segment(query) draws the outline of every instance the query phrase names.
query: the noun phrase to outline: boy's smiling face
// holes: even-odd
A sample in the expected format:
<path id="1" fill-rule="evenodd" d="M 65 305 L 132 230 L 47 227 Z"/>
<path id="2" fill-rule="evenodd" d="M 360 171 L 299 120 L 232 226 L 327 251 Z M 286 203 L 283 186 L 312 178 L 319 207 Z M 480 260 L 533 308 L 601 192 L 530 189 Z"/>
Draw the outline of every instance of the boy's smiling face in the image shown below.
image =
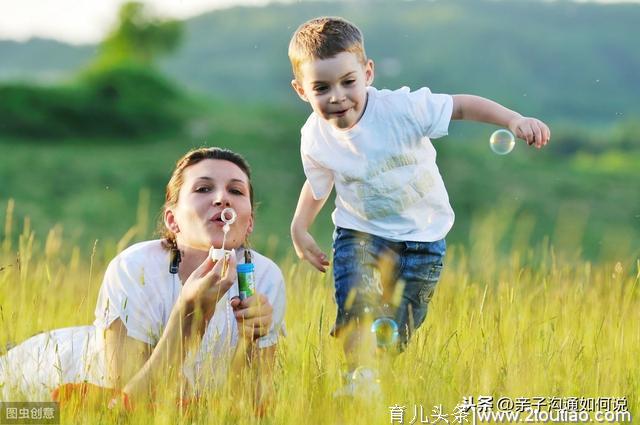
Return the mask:
<path id="1" fill-rule="evenodd" d="M 373 61 L 369 60 L 363 65 L 357 55 L 350 52 L 342 52 L 333 57 L 325 59 L 315 59 L 302 63 L 300 67 L 301 81 L 293 80 L 292 85 L 299 96 L 305 101 L 309 102 L 314 112 L 327 121 L 334 127 L 342 130 L 351 128 L 358 122 L 364 112 L 367 100 L 366 87 L 373 83 L 374 71 Z"/>

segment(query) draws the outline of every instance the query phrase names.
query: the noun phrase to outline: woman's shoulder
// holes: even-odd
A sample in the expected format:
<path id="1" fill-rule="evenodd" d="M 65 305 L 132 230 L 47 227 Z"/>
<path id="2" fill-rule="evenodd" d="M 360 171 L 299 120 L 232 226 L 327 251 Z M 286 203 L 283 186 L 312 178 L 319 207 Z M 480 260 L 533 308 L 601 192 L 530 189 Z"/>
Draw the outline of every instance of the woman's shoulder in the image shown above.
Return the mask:
<path id="1" fill-rule="evenodd" d="M 168 255 L 168 251 L 164 248 L 162 240 L 159 239 L 155 240 L 150 240 L 136 243 L 126 248 L 115 256 L 111 263 L 111 264 L 116 265 L 118 264 L 132 266 L 138 265 L 142 266 L 146 264 L 164 262 Z"/>
<path id="2" fill-rule="evenodd" d="M 251 250 L 252 256 L 252 261 L 255 265 L 255 271 L 257 280 L 271 286 L 277 286 L 284 285 L 284 279 L 283 274 L 279 266 L 274 261 L 258 252 L 254 250 Z"/>
<path id="3" fill-rule="evenodd" d="M 160 298 L 167 298 L 174 288 L 174 282 L 168 268 L 169 254 L 163 246 L 161 239 L 136 243 L 123 250 L 111 261 L 104 274 L 103 287 L 105 291 L 114 291 L 141 300 L 149 301 L 149 297 Z"/>
<path id="4" fill-rule="evenodd" d="M 281 270 L 275 262 L 269 258 L 251 249 L 252 257 L 252 261 L 255 265 L 255 282 L 257 291 L 267 296 L 272 306 L 277 310 L 282 312 L 284 311 L 286 287 L 283 275 Z"/>
<path id="5" fill-rule="evenodd" d="M 163 242 L 160 238 L 155 240 L 151 240 L 139 242 L 129 246 L 119 253 L 116 257 L 127 258 L 144 258 L 150 256 L 150 255 L 166 253 L 167 251 L 163 246 Z"/>
<path id="6" fill-rule="evenodd" d="M 281 274 L 281 271 L 278 265 L 272 260 L 259 252 L 251 249 L 252 262 L 256 264 L 256 269 L 261 268 L 269 270 L 276 271 Z"/>

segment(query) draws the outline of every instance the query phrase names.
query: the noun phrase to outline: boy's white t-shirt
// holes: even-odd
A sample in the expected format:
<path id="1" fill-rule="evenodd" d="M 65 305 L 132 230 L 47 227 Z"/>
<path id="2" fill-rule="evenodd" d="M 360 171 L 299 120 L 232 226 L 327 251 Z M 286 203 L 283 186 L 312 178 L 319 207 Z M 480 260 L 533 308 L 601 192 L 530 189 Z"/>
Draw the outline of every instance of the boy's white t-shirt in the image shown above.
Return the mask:
<path id="1" fill-rule="evenodd" d="M 334 183 L 336 188 L 335 210 L 332 215 L 334 225 L 372 234 L 393 240 L 412 241 L 435 241 L 443 238 L 453 226 L 454 216 L 444 184 L 436 163 L 436 152 L 429 139 L 447 135 L 452 113 L 452 96 L 444 94 L 434 94 L 426 87 L 413 92 L 407 87 L 392 91 L 368 87 L 366 108 L 359 122 L 348 130 L 338 130 L 313 112 L 301 130 L 301 153 L 304 170 L 315 199 L 321 199 L 329 194 Z"/>
<path id="2" fill-rule="evenodd" d="M 182 287 L 179 276 L 169 273 L 169 252 L 162 247 L 160 239 L 136 244 L 128 248 L 114 258 L 107 268 L 96 305 L 94 325 L 98 331 L 107 329 L 116 318 L 120 318 L 127 329 L 128 336 L 154 346 L 158 343 Z M 215 385 L 226 377 L 225 371 L 238 340 L 237 324 L 229 300 L 238 294 L 238 287 L 235 283 L 218 303 L 213 316 L 209 322 L 198 351 L 188 355 L 182 370 L 192 385 Z M 256 341 L 259 347 L 264 348 L 275 344 L 280 334 L 284 332 L 285 294 L 284 280 L 281 271 L 273 261 L 252 250 L 252 261 L 255 265 L 255 290 L 267 297 L 273 309 L 273 322 L 268 334 Z M 238 264 L 243 262 L 243 249 L 237 251 Z"/>

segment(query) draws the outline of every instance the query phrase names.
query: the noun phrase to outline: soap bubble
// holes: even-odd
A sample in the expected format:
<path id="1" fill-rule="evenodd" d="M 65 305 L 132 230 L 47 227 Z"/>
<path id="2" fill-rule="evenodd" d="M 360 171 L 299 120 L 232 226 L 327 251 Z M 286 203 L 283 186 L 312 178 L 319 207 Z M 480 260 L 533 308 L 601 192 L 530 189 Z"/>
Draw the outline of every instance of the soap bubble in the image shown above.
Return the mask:
<path id="1" fill-rule="evenodd" d="M 351 382 L 358 381 L 365 381 L 368 383 L 379 382 L 379 380 L 376 371 L 368 367 L 359 366 L 351 373 L 350 378 Z"/>
<path id="2" fill-rule="evenodd" d="M 392 319 L 388 317 L 382 317 L 377 319 L 372 323 L 371 330 L 376 336 L 377 346 L 383 348 L 388 348 L 393 346 L 398 341 L 398 324 Z"/>
<path id="3" fill-rule="evenodd" d="M 490 137 L 490 146 L 493 152 L 499 155 L 505 155 L 511 152 L 515 145 L 515 139 L 513 134 L 509 131 L 505 129 L 499 129 L 494 132 Z"/>

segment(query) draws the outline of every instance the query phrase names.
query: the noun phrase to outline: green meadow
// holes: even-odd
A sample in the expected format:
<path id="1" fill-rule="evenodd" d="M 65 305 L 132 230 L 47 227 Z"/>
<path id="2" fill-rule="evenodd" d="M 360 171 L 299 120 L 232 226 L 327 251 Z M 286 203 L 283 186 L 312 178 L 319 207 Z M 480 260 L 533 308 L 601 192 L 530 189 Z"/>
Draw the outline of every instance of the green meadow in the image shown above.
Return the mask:
<path id="1" fill-rule="evenodd" d="M 0 186 L 0 219 L 6 219 L 5 211 L 11 199 L 14 227 L 5 237 L 15 241 L 26 220 L 41 239 L 52 227 L 61 226 L 66 244 L 90 249 L 97 239 L 100 246 L 114 246 L 125 234 L 132 242 L 153 236 L 164 195 L 164 188 L 177 159 L 189 149 L 201 146 L 223 146 L 242 153 L 252 166 L 257 206 L 257 228 L 251 240 L 257 248 L 283 257 L 290 249 L 288 228 L 304 178 L 299 159 L 299 128 L 306 115 L 284 108 L 275 111 L 265 106 L 220 104 L 206 104 L 206 119 L 197 116 L 190 124 L 198 134 L 161 135 L 135 140 L 101 139 L 70 139 L 50 141 L 0 138 L 0 146 L 7 154 L 0 157 L 0 181 L 10 183 Z M 640 161 L 640 149 L 620 147 L 600 152 L 585 149 L 569 154 L 561 150 L 571 142 L 571 133 L 554 132 L 549 147 L 538 152 L 520 141 L 508 156 L 496 156 L 489 148 L 489 136 L 495 127 L 453 122 L 449 136 L 435 141 L 440 169 L 456 214 L 456 223 L 448 238 L 449 243 L 470 245 L 474 232 L 484 231 L 500 253 L 507 254 L 517 246 L 527 249 L 547 240 L 557 250 L 578 259 L 616 261 L 634 258 L 640 251 L 640 199 L 637 195 L 640 181 L 637 165 Z M 313 230 L 324 248 L 329 249 L 331 240 L 331 198 Z M 586 144 L 594 140 L 626 139 L 625 126 L 620 126 L 581 135 Z"/>
<path id="2" fill-rule="evenodd" d="M 636 320 L 640 304 L 640 262 L 628 258 L 612 263 L 561 258 L 550 245 L 513 247 L 508 255 L 501 255 L 485 238 L 487 232 L 497 229 L 487 220 L 475 231 L 470 245 L 450 245 L 445 271 L 431 305 L 429 315 L 406 352 L 393 359 L 382 353 L 378 359 L 384 397 L 371 403 L 333 399 L 332 394 L 340 384 L 344 361 L 339 343 L 328 335 L 335 314 L 331 279 L 290 258 L 279 261 L 287 283 L 287 337 L 279 344 L 273 407 L 260 423 L 289 424 L 300 423 L 300 415 L 313 424 L 353 424 L 390 423 L 392 408 L 404 407 L 405 424 L 417 416 L 433 422 L 436 408 L 452 423 L 465 423 L 455 413 L 464 396 L 506 398 L 513 400 L 592 399 L 595 404 L 606 398 L 625 405 L 634 419 L 640 412 L 640 367 L 636 359 L 640 356 L 640 321 Z M 107 261 L 122 245 L 107 249 L 98 245 L 93 249 L 74 248 L 68 256 L 60 227 L 54 229 L 44 238 L 36 238 L 32 230 L 22 229 L 17 246 L 5 240 L 1 250 L 0 295 L 0 344 L 5 348 L 44 330 L 92 322 L 94 304 Z M 237 385 L 251 386 L 246 376 L 224 388 L 204 394 L 200 401 L 181 414 L 170 402 L 159 402 L 156 410 L 140 409 L 126 417 L 127 423 L 255 423 L 249 394 L 237 392 Z M 126 420 L 102 408 L 65 408 L 62 413 L 62 423 L 109 423 Z M 608 423 L 629 422 L 626 416 L 615 416 Z"/>

